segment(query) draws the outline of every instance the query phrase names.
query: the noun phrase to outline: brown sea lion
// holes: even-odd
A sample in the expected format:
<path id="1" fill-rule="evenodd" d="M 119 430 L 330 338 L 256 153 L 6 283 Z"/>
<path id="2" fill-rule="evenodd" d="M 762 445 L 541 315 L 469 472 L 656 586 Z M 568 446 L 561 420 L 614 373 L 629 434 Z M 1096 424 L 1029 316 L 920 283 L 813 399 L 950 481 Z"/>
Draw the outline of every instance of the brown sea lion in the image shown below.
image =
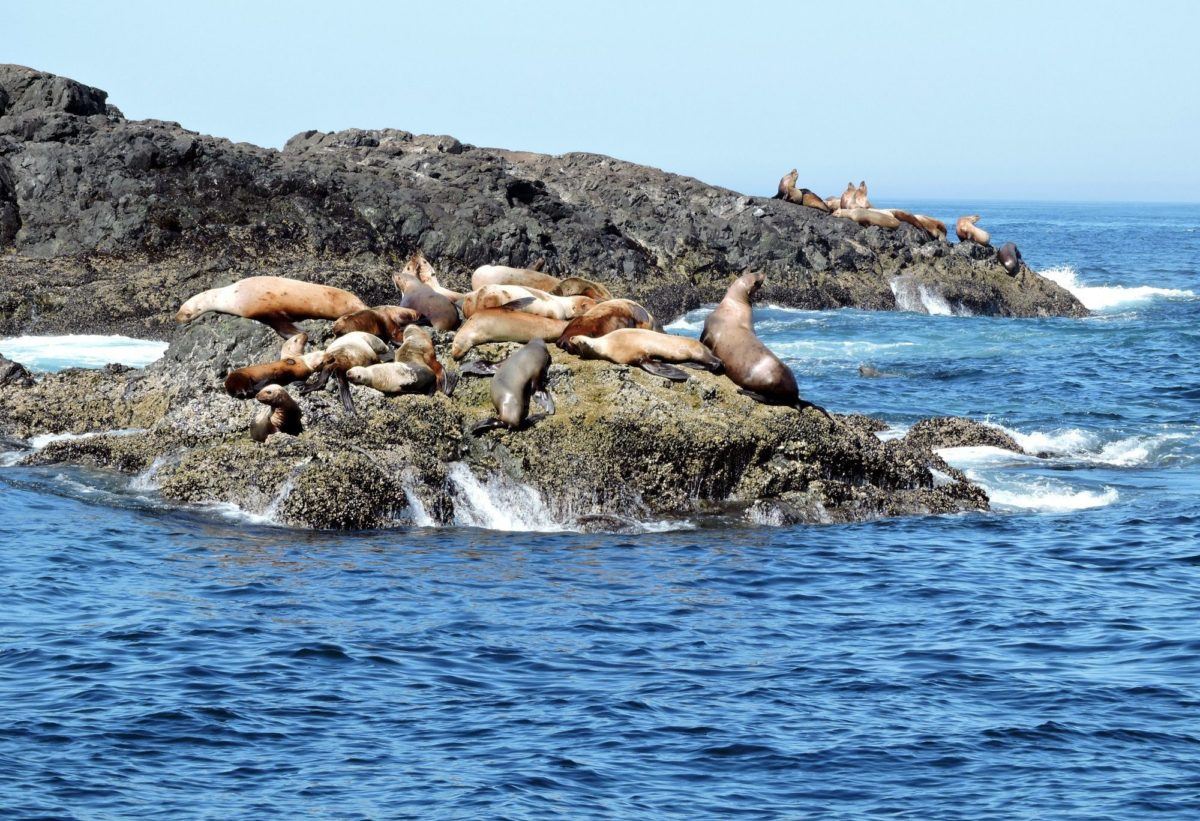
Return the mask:
<path id="1" fill-rule="evenodd" d="M 443 331 L 454 330 L 460 323 L 459 312 L 453 301 L 410 274 L 400 271 L 393 276 L 393 281 L 404 295 L 399 306 L 415 310 L 436 329 Z"/>
<path id="2" fill-rule="evenodd" d="M 812 407 L 831 418 L 826 410 L 800 398 L 795 378 L 789 367 L 764 345 L 754 332 L 751 300 L 764 281 L 765 275 L 760 272 L 747 272 L 735 280 L 728 289 L 723 299 L 706 319 L 700 340 L 723 362 L 726 375 L 748 396 L 760 402 L 800 408 Z"/>
<path id="3" fill-rule="evenodd" d="M 789 193 L 794 188 L 798 178 L 798 170 L 794 168 L 780 179 L 776 193 L 773 198 L 778 199 L 789 199 Z"/>
<path id="4" fill-rule="evenodd" d="M 947 234 L 947 227 L 943 222 L 927 215 L 913 214 L 912 216 L 920 222 L 921 226 L 937 239 L 945 241 Z"/>
<path id="5" fill-rule="evenodd" d="M 687 374 L 667 363 L 695 365 L 713 372 L 721 371 L 723 364 L 704 344 L 692 338 L 645 329 L 622 328 L 597 338 L 578 335 L 571 340 L 579 356 L 586 359 L 604 359 L 614 363 L 639 367 L 652 374 L 675 381 L 687 380 Z"/>
<path id="6" fill-rule="evenodd" d="M 441 286 L 433 266 L 419 249 L 409 257 L 401 273 L 414 277 L 428 286 L 438 293 L 455 303 L 461 302 L 467 295 Z"/>
<path id="7" fill-rule="evenodd" d="M 830 213 L 841 208 L 841 196 L 832 196 L 824 199 L 825 204 Z"/>
<path id="8" fill-rule="evenodd" d="M 527 266 L 527 269 L 537 272 L 541 272 L 543 270 L 546 261 L 544 257 L 538 257 L 534 262 Z"/>
<path id="9" fill-rule="evenodd" d="M 998 253 L 999 260 L 1006 271 L 1011 276 L 1015 276 L 1023 263 L 1023 259 L 1020 251 L 1014 243 L 1008 242 L 1001 247 Z"/>
<path id="10" fill-rule="evenodd" d="M 334 319 L 367 307 L 358 296 L 342 289 L 280 277 L 268 276 L 255 276 L 243 279 L 230 285 L 205 291 L 190 298 L 181 307 L 176 316 L 176 322 L 187 323 L 209 311 L 245 317 L 268 325 L 285 338 L 301 333 L 295 322 L 310 319 Z"/>
<path id="11" fill-rule="evenodd" d="M 856 202 L 857 190 L 851 182 L 848 182 L 846 190 L 842 194 L 839 199 L 839 208 L 847 210 L 857 207 Z"/>
<path id="12" fill-rule="evenodd" d="M 471 432 L 475 436 L 498 426 L 514 430 L 529 426 L 546 415 L 555 413 L 555 405 L 546 388 L 550 358 L 549 351 L 541 338 L 534 338 L 507 358 L 496 371 L 490 387 L 491 398 L 497 416 L 479 423 L 472 427 Z M 531 397 L 543 407 L 545 414 L 528 415 L 529 405 Z"/>
<path id="13" fill-rule="evenodd" d="M 279 361 L 248 366 L 231 371 L 225 378 L 224 385 L 226 392 L 232 397 L 240 399 L 250 399 L 267 385 L 284 385 L 309 378 L 313 372 L 313 367 L 309 360 L 319 359 L 320 354 L 305 356 L 303 352 L 307 341 L 307 334 L 301 333 L 287 339 L 282 346 Z"/>
<path id="14" fill-rule="evenodd" d="M 551 292 L 560 284 L 560 279 L 536 270 L 494 265 L 485 265 L 476 269 L 472 276 L 471 283 L 473 291 L 490 284 L 513 285 L 536 288 L 544 291 Z"/>
<path id="15" fill-rule="evenodd" d="M 338 382 L 341 401 L 347 412 L 355 413 L 346 374 L 351 368 L 365 366 L 378 363 L 390 350 L 387 344 L 375 334 L 359 331 L 353 331 L 334 340 L 325 350 L 319 362 L 314 369 L 317 373 L 299 392 L 304 395 L 323 389 L 331 376 L 336 376 Z"/>
<path id="16" fill-rule="evenodd" d="M 869 200 L 867 185 L 865 181 L 861 181 L 855 193 L 855 207 L 867 209 L 874 208 Z"/>
<path id="17" fill-rule="evenodd" d="M 287 391 L 279 385 L 270 385 L 258 392 L 255 398 L 266 406 L 257 412 L 251 421 L 250 430 L 251 438 L 257 442 L 263 442 L 272 435 L 279 432 L 297 436 L 303 431 L 302 416 L 300 407 Z"/>
<path id="18" fill-rule="evenodd" d="M 414 309 L 391 305 L 381 305 L 366 309 L 338 318 L 332 326 L 332 331 L 335 336 L 341 336 L 354 331 L 361 331 L 373 334 L 385 340 L 401 342 L 405 328 L 421 319 L 421 314 Z"/>
<path id="19" fill-rule="evenodd" d="M 896 229 L 900 224 L 900 220 L 888 213 L 874 209 L 858 208 L 840 209 L 832 214 L 836 217 L 849 219 L 864 227 L 876 226 L 887 229 Z"/>
<path id="20" fill-rule="evenodd" d="M 915 215 L 909 212 L 899 209 L 891 209 L 876 209 L 882 212 L 890 214 L 898 220 L 909 224 L 915 227 L 923 234 L 932 237 L 932 233 L 920 219 Z"/>
<path id="21" fill-rule="evenodd" d="M 487 285 L 471 293 L 462 304 L 463 317 L 469 318 L 480 310 L 499 308 L 515 310 L 555 319 L 570 320 L 585 313 L 595 305 L 595 300 L 586 296 L 557 296 L 538 289 L 509 285 Z"/>
<path id="22" fill-rule="evenodd" d="M 572 320 L 563 330 L 557 341 L 558 348 L 577 353 L 571 341 L 574 336 L 586 336 L 597 338 L 622 328 L 661 329 L 654 317 L 640 304 L 628 299 L 614 299 L 598 303 L 585 314 Z"/>
<path id="23" fill-rule="evenodd" d="M 971 215 L 958 218 L 956 225 L 956 235 L 961 242 L 971 241 L 986 246 L 990 246 L 990 234 L 985 230 L 980 228 L 975 224 L 980 220 L 980 215 Z"/>
<path id="24" fill-rule="evenodd" d="M 606 286 L 577 276 L 572 276 L 562 280 L 550 293 L 559 296 L 586 296 L 597 302 L 612 299 L 612 294 Z"/>
<path id="25" fill-rule="evenodd" d="M 428 332 L 417 326 L 410 326 L 404 330 L 404 344 L 397 350 L 394 361 L 352 368 L 347 371 L 347 380 L 352 384 L 367 386 L 386 394 L 431 394 L 438 389 L 449 395 L 453 392 L 453 384 L 448 378 L 445 370 L 437 359 L 432 338 Z"/>
<path id="26" fill-rule="evenodd" d="M 567 326 L 568 322 L 522 312 L 502 309 L 490 308 L 478 311 L 463 323 L 455 335 L 451 348 L 451 355 L 456 360 L 462 359 L 474 346 L 491 342 L 527 342 L 535 339 L 556 340 Z"/>

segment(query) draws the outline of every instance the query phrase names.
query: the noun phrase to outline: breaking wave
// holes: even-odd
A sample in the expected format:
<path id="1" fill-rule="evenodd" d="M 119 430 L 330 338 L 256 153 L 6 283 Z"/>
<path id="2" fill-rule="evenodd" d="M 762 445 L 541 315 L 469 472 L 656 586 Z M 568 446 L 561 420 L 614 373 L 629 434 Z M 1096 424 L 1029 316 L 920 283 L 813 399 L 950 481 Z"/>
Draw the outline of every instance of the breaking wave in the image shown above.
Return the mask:
<path id="1" fill-rule="evenodd" d="M 1080 283 L 1077 270 L 1070 266 L 1057 266 L 1038 272 L 1042 276 L 1051 280 L 1070 292 L 1089 310 L 1102 311 L 1118 308 L 1156 298 L 1183 298 L 1195 296 L 1194 291 L 1150 286 L 1091 286 Z"/>
<path id="2" fill-rule="evenodd" d="M 0 339 L 0 354 L 16 361 L 35 371 L 54 372 L 72 367 L 97 368 L 113 363 L 142 368 L 160 358 L 168 347 L 166 342 L 139 339 L 117 335 L 59 335 L 55 336 L 24 336 Z"/>

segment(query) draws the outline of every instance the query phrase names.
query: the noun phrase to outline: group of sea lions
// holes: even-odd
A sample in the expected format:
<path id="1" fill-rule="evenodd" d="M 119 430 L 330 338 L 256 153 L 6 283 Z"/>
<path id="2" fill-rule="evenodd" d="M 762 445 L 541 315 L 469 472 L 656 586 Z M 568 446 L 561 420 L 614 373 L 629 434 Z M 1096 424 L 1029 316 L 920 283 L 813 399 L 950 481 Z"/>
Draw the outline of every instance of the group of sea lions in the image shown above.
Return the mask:
<path id="1" fill-rule="evenodd" d="M 473 427 L 476 435 L 498 426 L 516 431 L 535 422 L 545 414 L 529 415 L 531 400 L 551 414 L 555 405 L 547 390 L 550 341 L 573 355 L 637 367 L 673 382 L 689 379 L 679 365 L 724 373 L 748 396 L 763 403 L 826 411 L 801 398 L 792 371 L 760 341 L 754 331 L 750 302 L 765 280 L 762 273 L 746 272 L 731 283 L 722 301 L 707 318 L 700 341 L 664 332 L 660 323 L 640 303 L 614 297 L 606 286 L 580 277 L 560 279 L 541 272 L 539 264 L 526 268 L 486 265 L 473 272 L 471 292 L 461 293 L 442 287 L 430 262 L 418 251 L 393 278 L 402 295 L 400 304 L 369 307 L 357 296 L 339 288 L 274 276 L 256 276 L 193 296 L 180 309 L 176 320 L 184 324 L 209 311 L 262 321 L 285 338 L 278 359 L 229 371 L 223 384 L 228 395 L 263 403 L 249 427 L 253 440 L 262 442 L 277 431 L 297 435 L 304 429 L 299 405 L 284 386 L 302 381 L 301 395 L 324 389 L 333 377 L 346 412 L 355 413 L 350 385 L 365 386 L 389 395 L 452 393 L 460 376 L 492 376 L 491 396 L 496 416 Z M 519 341 L 525 345 L 496 366 L 475 359 L 450 372 L 438 359 L 432 335 L 426 327 L 455 332 L 450 355 L 458 363 L 478 344 Z M 312 319 L 333 320 L 334 339 L 322 350 L 305 351 L 309 338 L 294 323 Z"/>
<path id="2" fill-rule="evenodd" d="M 845 191 L 839 196 L 823 198 L 806 188 L 797 188 L 798 170 L 794 168 L 780 179 L 774 198 L 810 207 L 836 217 L 849 219 L 864 227 L 875 226 L 891 230 L 898 228 L 901 223 L 909 223 L 932 239 L 945 240 L 947 236 L 946 224 L 932 217 L 893 208 L 875 208 L 868 199 L 868 189 L 864 180 L 858 186 L 848 183 Z M 956 235 L 961 242 L 971 242 L 990 247 L 990 234 L 978 226 L 979 214 L 959 217 L 956 223 Z M 1010 242 L 1001 247 L 998 256 L 1003 266 L 1010 275 L 1015 275 L 1021 266 L 1022 258 L 1015 244 Z"/>

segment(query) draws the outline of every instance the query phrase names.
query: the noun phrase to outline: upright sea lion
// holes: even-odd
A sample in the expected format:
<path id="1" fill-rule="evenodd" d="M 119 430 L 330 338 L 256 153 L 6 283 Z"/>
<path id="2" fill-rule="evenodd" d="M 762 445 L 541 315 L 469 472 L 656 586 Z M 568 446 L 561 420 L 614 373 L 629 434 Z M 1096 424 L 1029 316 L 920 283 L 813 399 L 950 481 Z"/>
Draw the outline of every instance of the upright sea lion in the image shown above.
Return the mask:
<path id="1" fill-rule="evenodd" d="M 563 330 L 557 341 L 557 346 L 572 353 L 576 352 L 571 340 L 576 336 L 600 337 L 622 328 L 661 329 L 654 317 L 640 304 L 628 299 L 614 299 L 598 303 L 585 314 L 572 320 Z"/>
<path id="2" fill-rule="evenodd" d="M 492 342 L 528 342 L 534 339 L 556 340 L 567 326 L 568 322 L 522 312 L 502 309 L 490 308 L 478 311 L 463 323 L 455 335 L 451 348 L 452 357 L 459 361 L 476 345 Z"/>
<path id="3" fill-rule="evenodd" d="M 759 402 L 790 406 L 799 409 L 813 407 L 831 419 L 826 410 L 800 398 L 795 378 L 790 368 L 763 344 L 754 332 L 751 300 L 764 281 L 765 275 L 760 272 L 747 272 L 732 282 L 723 299 L 706 319 L 700 340 L 724 363 L 726 375 L 741 388 L 741 392 Z"/>
<path id="4" fill-rule="evenodd" d="M 341 336 L 354 331 L 368 332 L 385 340 L 395 341 L 399 343 L 402 339 L 405 328 L 421 319 L 421 314 L 414 309 L 391 305 L 380 305 L 337 318 L 332 327 L 332 331 L 335 336 Z"/>
<path id="5" fill-rule="evenodd" d="M 564 279 L 554 288 L 549 293 L 559 296 L 586 296 L 597 302 L 612 299 L 612 294 L 606 286 L 577 276 L 573 276 Z"/>
<path id="6" fill-rule="evenodd" d="M 435 329 L 443 331 L 454 330 L 460 323 L 459 313 L 453 301 L 410 274 L 400 271 L 393 276 L 393 280 L 402 293 L 401 307 L 415 310 L 431 324 Z"/>
<path id="7" fill-rule="evenodd" d="M 460 303 L 467 295 L 441 286 L 433 266 L 427 259 L 422 252 L 418 250 L 412 253 L 401 272 L 417 279 L 427 285 L 435 291 L 453 302 Z"/>
<path id="8" fill-rule="evenodd" d="M 471 283 L 473 291 L 490 284 L 513 285 L 536 288 L 544 291 L 551 292 L 560 284 L 560 279 L 536 270 L 515 268 L 495 265 L 485 265 L 476 269 L 472 276 Z"/>
<path id="9" fill-rule="evenodd" d="M 338 381 L 340 398 L 345 409 L 351 413 L 355 412 L 346 374 L 351 368 L 376 364 L 390 350 L 387 344 L 376 335 L 359 331 L 354 331 L 335 339 L 325 350 L 316 369 L 319 373 L 301 389 L 301 394 L 305 395 L 324 388 L 332 374 Z"/>
<path id="10" fill-rule="evenodd" d="M 788 199 L 790 190 L 794 188 L 798 178 L 798 170 L 794 168 L 780 179 L 776 193 L 773 198 L 778 199 Z"/>
<path id="11" fill-rule="evenodd" d="M 1008 242 L 1001 247 L 998 253 L 999 260 L 1007 272 L 1010 276 L 1015 276 L 1023 263 L 1023 259 L 1020 251 L 1014 243 Z"/>
<path id="12" fill-rule="evenodd" d="M 410 326 L 404 330 L 404 344 L 397 350 L 394 361 L 351 368 L 346 375 L 349 383 L 367 386 L 386 394 L 420 393 L 431 394 L 438 389 L 449 395 L 453 392 L 453 384 L 447 377 L 446 372 L 437 359 L 433 341 L 429 333 L 419 326 Z"/>
<path id="13" fill-rule="evenodd" d="M 839 200 L 841 209 L 849 210 L 857 207 L 857 190 L 852 182 L 848 182 L 846 190 L 842 194 Z"/>
<path id="14" fill-rule="evenodd" d="M 849 219 L 865 227 L 876 226 L 888 229 L 896 229 L 900 224 L 900 220 L 888 213 L 874 209 L 858 208 L 840 209 L 834 212 L 833 216 Z"/>
<path id="15" fill-rule="evenodd" d="M 979 215 L 961 216 L 956 223 L 956 235 L 961 242 L 972 241 L 985 246 L 990 246 L 990 234 L 976 225 L 980 217 Z"/>
<path id="16" fill-rule="evenodd" d="M 667 363 L 694 364 L 713 372 L 721 371 L 723 364 L 705 345 L 695 339 L 646 329 L 622 328 L 597 338 L 578 335 L 571 340 L 578 355 L 584 358 L 600 358 L 619 364 L 637 366 L 652 374 L 676 381 L 683 381 L 688 378 L 684 372 Z"/>
<path id="17" fill-rule="evenodd" d="M 513 430 L 530 425 L 546 414 L 528 416 L 530 397 L 535 398 L 548 415 L 554 413 L 555 406 L 552 398 L 546 390 L 550 356 L 544 341 L 536 337 L 511 355 L 499 366 L 492 380 L 490 393 L 497 417 L 477 424 L 471 430 L 472 434 L 478 435 L 490 429 L 503 426 Z"/>
<path id="18" fill-rule="evenodd" d="M 305 355 L 303 351 L 307 341 L 307 334 L 301 333 L 287 339 L 282 346 L 279 360 L 273 362 L 248 366 L 229 372 L 224 382 L 225 391 L 232 397 L 240 399 L 249 399 L 269 385 L 284 385 L 297 381 L 303 381 L 312 375 L 315 362 L 320 360 L 321 353 Z"/>
<path id="19" fill-rule="evenodd" d="M 586 296 L 557 296 L 538 289 L 509 285 L 487 285 L 471 293 L 462 304 L 463 315 L 467 318 L 484 309 L 503 308 L 525 312 L 554 319 L 569 320 L 581 315 L 595 305 L 595 300 Z"/>
<path id="20" fill-rule="evenodd" d="M 258 401 L 267 406 L 257 412 L 251 422 L 250 429 L 251 438 L 257 442 L 263 442 L 274 433 L 281 432 L 297 437 L 303 430 L 301 408 L 285 389 L 278 385 L 270 385 L 259 391 L 255 397 Z"/>
<path id="21" fill-rule="evenodd" d="M 308 319 L 334 319 L 367 307 L 358 296 L 342 289 L 280 277 L 268 276 L 253 276 L 230 285 L 205 291 L 188 299 L 177 312 L 176 322 L 187 323 L 204 313 L 210 311 L 245 317 L 268 325 L 285 338 L 301 333 L 295 322 Z"/>
<path id="22" fill-rule="evenodd" d="M 868 195 L 867 185 L 865 181 L 861 181 L 855 193 L 855 201 L 856 207 L 861 208 L 869 209 L 873 208 L 869 200 Z"/>

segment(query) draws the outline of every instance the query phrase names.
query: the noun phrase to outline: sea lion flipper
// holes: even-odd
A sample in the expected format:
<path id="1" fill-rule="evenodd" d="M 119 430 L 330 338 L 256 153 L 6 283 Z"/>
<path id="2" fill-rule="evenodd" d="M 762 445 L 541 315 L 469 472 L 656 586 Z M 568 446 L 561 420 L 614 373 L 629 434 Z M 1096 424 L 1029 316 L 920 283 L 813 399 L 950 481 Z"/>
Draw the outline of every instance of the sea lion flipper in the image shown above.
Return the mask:
<path id="1" fill-rule="evenodd" d="M 264 317 L 262 321 L 271 327 L 282 337 L 286 340 L 303 333 L 303 330 L 293 323 L 290 318 L 285 315 L 275 315 L 268 317 Z"/>
<path id="2" fill-rule="evenodd" d="M 521 425 L 521 430 L 528 429 L 538 422 L 546 418 L 550 414 L 542 413 L 527 416 Z"/>
<path id="3" fill-rule="evenodd" d="M 315 374 L 298 392 L 302 395 L 306 395 L 323 389 L 327 384 L 332 372 L 330 368 L 325 368 Z"/>
<path id="4" fill-rule="evenodd" d="M 476 359 L 465 363 L 460 366 L 460 375 L 463 377 L 472 376 L 485 377 L 494 375 L 498 367 L 498 363 L 489 363 Z"/>
<path id="5" fill-rule="evenodd" d="M 535 297 L 529 296 L 511 300 L 499 306 L 501 310 L 520 311 L 537 301 Z"/>
<path id="6" fill-rule="evenodd" d="M 827 410 L 820 406 L 802 399 L 797 400 L 796 408 L 801 411 L 807 408 L 813 408 L 821 413 L 833 423 L 837 424 L 837 422 Z"/>
<path id="7" fill-rule="evenodd" d="M 737 391 L 737 392 L 754 400 L 762 404 L 773 404 L 766 397 L 761 394 L 742 388 Z"/>
<path id="8" fill-rule="evenodd" d="M 439 389 L 447 396 L 452 396 L 461 376 L 456 372 L 443 369 L 439 377 Z"/>
<path id="9" fill-rule="evenodd" d="M 337 377 L 340 398 L 344 408 L 350 415 L 357 415 L 350 389 L 350 384 L 344 372 L 338 372 Z"/>
<path id="10" fill-rule="evenodd" d="M 538 257 L 534 262 L 530 264 L 528 269 L 533 271 L 540 272 L 542 271 L 545 264 L 545 257 Z"/>
<path id="11" fill-rule="evenodd" d="M 695 361 L 686 361 L 677 363 L 681 367 L 697 370 L 710 370 L 710 367 Z"/>
<path id="12" fill-rule="evenodd" d="M 497 418 L 493 417 L 482 421 L 473 426 L 470 430 L 471 435 L 476 436 L 481 435 L 489 430 L 504 427 L 504 423 Z"/>
<path id="13" fill-rule="evenodd" d="M 551 394 L 546 390 L 542 389 L 534 392 L 532 396 L 533 401 L 546 411 L 545 415 L 554 414 L 556 410 L 556 405 Z"/>
<path id="14" fill-rule="evenodd" d="M 648 359 L 639 363 L 639 367 L 650 374 L 676 382 L 683 382 L 688 380 L 688 374 L 679 368 L 673 365 L 656 360 Z"/>

